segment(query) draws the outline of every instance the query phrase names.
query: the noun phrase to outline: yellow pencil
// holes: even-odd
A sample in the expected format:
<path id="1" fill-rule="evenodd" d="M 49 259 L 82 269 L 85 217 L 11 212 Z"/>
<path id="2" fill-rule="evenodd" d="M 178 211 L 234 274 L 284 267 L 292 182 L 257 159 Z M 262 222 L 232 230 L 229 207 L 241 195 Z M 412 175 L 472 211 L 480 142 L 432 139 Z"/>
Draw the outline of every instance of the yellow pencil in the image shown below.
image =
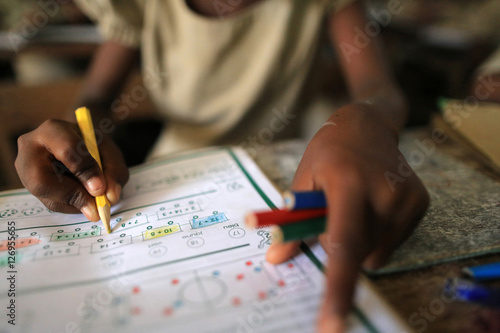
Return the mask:
<path id="1" fill-rule="evenodd" d="M 80 107 L 75 111 L 77 122 L 81 131 L 87 148 L 91 155 L 97 162 L 102 170 L 102 166 L 99 153 L 98 148 L 96 141 L 94 129 L 90 112 L 86 107 Z M 108 200 L 105 195 L 95 197 L 99 215 L 105 227 L 108 234 L 111 233 L 110 222 L 110 204 Z"/>

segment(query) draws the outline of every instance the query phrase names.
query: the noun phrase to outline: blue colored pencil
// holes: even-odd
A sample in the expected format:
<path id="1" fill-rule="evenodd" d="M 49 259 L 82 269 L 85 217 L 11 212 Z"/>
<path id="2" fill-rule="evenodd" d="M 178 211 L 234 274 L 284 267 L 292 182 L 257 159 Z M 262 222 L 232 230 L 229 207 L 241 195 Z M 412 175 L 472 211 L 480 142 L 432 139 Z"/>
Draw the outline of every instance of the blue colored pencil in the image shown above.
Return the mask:
<path id="1" fill-rule="evenodd" d="M 289 210 L 313 209 L 320 208 L 326 208 L 327 206 L 326 198 L 323 191 L 319 191 L 297 192 L 290 191 L 284 193 L 283 197 L 284 199 L 285 207 Z"/>
<path id="2" fill-rule="evenodd" d="M 500 279 L 500 262 L 496 262 L 498 263 L 493 263 L 482 265 L 475 266 L 471 267 L 467 267 L 463 269 L 463 273 L 478 281 L 496 279 Z"/>
<path id="3" fill-rule="evenodd" d="M 484 306 L 496 308 L 500 308 L 500 288 L 487 287 L 479 284 L 476 284 L 470 281 L 462 279 L 455 278 L 453 279 L 449 279 L 445 288 L 445 290 L 457 299 L 468 302 L 478 303 Z"/>

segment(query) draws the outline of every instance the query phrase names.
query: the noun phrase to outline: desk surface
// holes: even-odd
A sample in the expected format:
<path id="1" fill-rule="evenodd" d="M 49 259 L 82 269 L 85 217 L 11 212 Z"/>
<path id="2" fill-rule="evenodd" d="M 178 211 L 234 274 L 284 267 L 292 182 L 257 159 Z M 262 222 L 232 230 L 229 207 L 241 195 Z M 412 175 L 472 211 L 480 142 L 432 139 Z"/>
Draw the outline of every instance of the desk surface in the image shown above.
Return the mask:
<path id="1" fill-rule="evenodd" d="M 458 332 L 500 332 L 500 309 L 492 310 L 473 304 L 456 301 L 449 303 L 443 302 L 440 295 L 446 279 L 450 277 L 459 276 L 463 267 L 500 261 L 500 253 L 456 262 L 436 265 L 428 268 L 383 276 L 372 279 L 375 284 L 394 307 L 416 332 Z M 452 140 L 448 140 L 438 147 L 442 152 L 448 154 L 489 177 L 494 181 L 499 182 L 499 177 L 474 160 L 473 155 Z M 410 317 L 414 319 L 413 326 L 410 321 Z M 424 311 L 428 312 L 427 319 Z M 499 234 L 496 239 L 500 239 Z M 500 286 L 500 281 L 496 285 Z"/>

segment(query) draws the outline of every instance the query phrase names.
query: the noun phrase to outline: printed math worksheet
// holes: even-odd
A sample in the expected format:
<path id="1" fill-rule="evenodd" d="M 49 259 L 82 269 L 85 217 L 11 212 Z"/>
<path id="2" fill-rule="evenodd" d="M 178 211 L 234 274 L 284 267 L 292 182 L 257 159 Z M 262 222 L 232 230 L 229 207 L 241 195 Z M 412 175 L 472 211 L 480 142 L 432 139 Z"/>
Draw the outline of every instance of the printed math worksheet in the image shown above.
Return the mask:
<path id="1" fill-rule="evenodd" d="M 271 241 L 268 229 L 250 230 L 244 226 L 244 217 L 247 211 L 271 209 L 281 206 L 281 196 L 245 152 L 235 148 L 215 148 L 202 150 L 139 166 L 131 170 L 131 179 L 124 189 L 122 201 L 112 208 L 112 233 L 107 235 L 101 223 L 88 222 L 83 215 L 68 215 L 51 212 L 25 190 L 0 193 L 0 333 L 29 332 L 314 332 L 325 283 L 320 261 L 326 256 L 320 246 L 302 247 L 304 253 L 281 265 L 275 266 L 265 262 L 265 253 Z M 379 305 L 379 298 L 364 287 L 356 302 L 374 305 L 367 308 L 358 303 L 350 318 L 351 332 L 384 332 L 382 325 L 399 328 L 385 308 Z"/>

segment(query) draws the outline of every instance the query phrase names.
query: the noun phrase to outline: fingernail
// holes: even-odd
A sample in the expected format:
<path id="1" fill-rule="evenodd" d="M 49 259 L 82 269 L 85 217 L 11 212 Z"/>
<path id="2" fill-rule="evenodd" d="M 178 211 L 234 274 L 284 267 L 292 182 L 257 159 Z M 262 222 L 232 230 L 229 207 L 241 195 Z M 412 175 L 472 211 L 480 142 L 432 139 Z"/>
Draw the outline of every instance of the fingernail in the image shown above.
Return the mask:
<path id="1" fill-rule="evenodd" d="M 81 210 L 81 211 L 84 215 L 89 221 L 94 221 L 95 219 L 94 217 L 96 213 L 94 209 L 88 206 L 84 206 Z"/>
<path id="2" fill-rule="evenodd" d="M 266 260 L 271 263 L 273 263 L 274 262 L 276 250 L 274 246 L 272 244 L 268 249 L 266 255 Z"/>
<path id="3" fill-rule="evenodd" d="M 114 184 L 116 185 L 105 194 L 112 205 L 116 203 L 120 199 L 121 193 L 122 188 L 120 184 Z"/>
<path id="4" fill-rule="evenodd" d="M 87 183 L 87 184 L 89 191 L 91 194 L 99 191 L 103 186 L 102 180 L 101 182 L 100 179 L 96 177 L 92 177 Z"/>

